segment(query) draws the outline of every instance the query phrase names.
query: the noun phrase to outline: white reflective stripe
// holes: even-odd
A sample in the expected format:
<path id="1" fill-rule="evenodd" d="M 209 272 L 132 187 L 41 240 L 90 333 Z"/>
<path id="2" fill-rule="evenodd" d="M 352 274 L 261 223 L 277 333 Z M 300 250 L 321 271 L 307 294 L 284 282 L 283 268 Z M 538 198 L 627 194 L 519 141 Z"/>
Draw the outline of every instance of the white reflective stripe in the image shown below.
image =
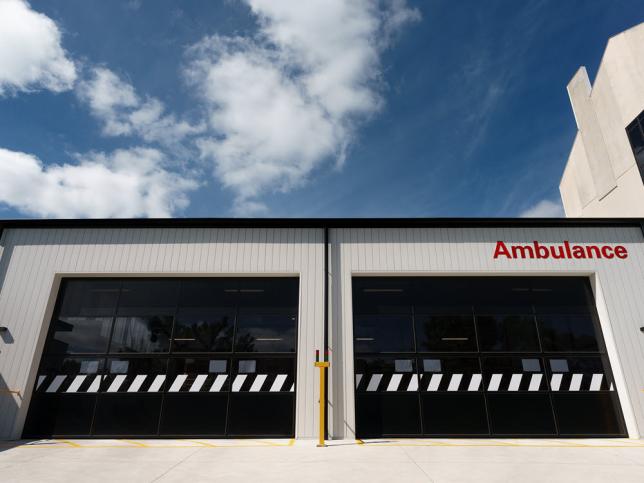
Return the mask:
<path id="1" fill-rule="evenodd" d="M 77 392 L 79 388 L 85 379 L 87 375 L 79 375 L 74 378 L 74 379 L 66 391 L 66 392 L 70 393 Z"/>
<path id="2" fill-rule="evenodd" d="M 473 374 L 471 378 L 470 383 L 468 387 L 468 391 L 478 391 L 479 389 L 480 384 L 482 380 L 482 375 L 480 374 Z"/>
<path id="3" fill-rule="evenodd" d="M 512 374 L 510 382 L 508 389 L 510 391 L 518 391 L 519 389 L 522 378 L 522 374 Z"/>
<path id="4" fill-rule="evenodd" d="M 154 380 L 150 387 L 148 388 L 148 392 L 158 392 L 163 384 L 165 380 L 166 376 L 164 375 L 157 375 Z"/>
<path id="5" fill-rule="evenodd" d="M 590 386 L 590 390 L 592 391 L 596 391 L 600 390 L 602 381 L 603 379 L 603 374 L 593 374 L 592 377 Z"/>
<path id="6" fill-rule="evenodd" d="M 370 380 L 366 390 L 370 392 L 378 391 L 377 390 L 377 389 L 382 378 L 382 374 L 373 374 Z"/>
<path id="7" fill-rule="evenodd" d="M 219 392 L 223 386 L 227 378 L 227 374 L 219 374 L 215 379 L 210 389 L 210 392 Z"/>
<path id="8" fill-rule="evenodd" d="M 128 389 L 127 392 L 137 392 L 139 391 L 147 376 L 145 375 L 137 375 Z"/>
<path id="9" fill-rule="evenodd" d="M 67 376 L 65 375 L 57 375 L 53 380 L 46 390 L 48 393 L 56 392 L 62 384 L 63 383 Z"/>
<path id="10" fill-rule="evenodd" d="M 531 391 L 539 391 L 542 379 L 543 374 L 539 373 L 534 373 L 536 374 L 532 374 L 528 390 Z"/>
<path id="11" fill-rule="evenodd" d="M 171 392 L 179 392 L 184 383 L 188 376 L 187 374 L 183 374 L 176 376 L 176 377 L 174 381 L 168 391 Z"/>
<path id="12" fill-rule="evenodd" d="M 293 383 L 290 389 L 290 392 L 294 392 L 294 383 Z"/>
<path id="13" fill-rule="evenodd" d="M 94 393 L 98 392 L 102 378 L 105 376 L 101 376 L 97 375 L 94 379 L 90 386 L 87 390 L 88 393 Z"/>
<path id="14" fill-rule="evenodd" d="M 355 379 L 356 388 L 357 388 L 359 384 L 362 379 L 363 375 L 361 374 L 356 374 Z"/>
<path id="15" fill-rule="evenodd" d="M 232 391 L 235 392 L 239 392 L 247 376 L 248 375 L 244 374 L 242 375 L 237 375 L 233 383 L 232 387 Z"/>
<path id="16" fill-rule="evenodd" d="M 196 377 L 195 380 L 189 389 L 189 392 L 199 392 L 206 380 L 208 376 L 206 375 L 201 374 Z"/>
<path id="17" fill-rule="evenodd" d="M 611 383 L 609 389 L 610 391 L 614 391 L 614 388 L 613 383 Z"/>
<path id="18" fill-rule="evenodd" d="M 502 374 L 493 374 L 490 381 L 488 388 L 488 391 L 497 391 L 499 388 L 502 378 Z"/>
<path id="19" fill-rule="evenodd" d="M 107 392 L 117 392 L 120 387 L 125 380 L 127 376 L 125 375 L 117 375 L 114 379 L 112 383 L 107 390 Z"/>
<path id="20" fill-rule="evenodd" d="M 36 386 L 36 390 L 38 390 L 46 378 L 47 377 L 43 375 L 39 375 L 41 376 L 38 376 L 37 384 Z"/>
<path id="21" fill-rule="evenodd" d="M 275 379 L 269 391 L 272 392 L 279 392 L 284 384 L 287 378 L 287 375 L 283 374 L 279 374 Z"/>
<path id="22" fill-rule="evenodd" d="M 433 374 L 430 380 L 427 391 L 437 391 L 443 375 L 441 374 Z"/>
<path id="23" fill-rule="evenodd" d="M 417 374 L 413 374 L 409 383 L 408 388 L 407 386 L 407 391 L 414 391 L 418 390 L 418 376 Z"/>
<path id="24" fill-rule="evenodd" d="M 562 379 L 562 374 L 553 374 L 551 380 L 551 390 L 554 391 L 559 391 Z"/>
<path id="25" fill-rule="evenodd" d="M 570 385 L 569 391 L 579 391 L 580 389 L 583 376 L 583 374 L 573 374 L 572 377 Z"/>
<path id="26" fill-rule="evenodd" d="M 259 376 L 258 374 L 252 385 L 250 389 L 250 392 L 260 392 L 262 386 L 267 377 L 267 375 L 261 374 Z"/>
<path id="27" fill-rule="evenodd" d="M 398 387 L 400 384 L 403 375 L 401 374 L 393 374 L 387 387 L 386 391 L 391 392 L 397 391 Z"/>
<path id="28" fill-rule="evenodd" d="M 463 375 L 461 374 L 453 374 L 451 377 L 448 387 L 447 391 L 458 391 Z"/>

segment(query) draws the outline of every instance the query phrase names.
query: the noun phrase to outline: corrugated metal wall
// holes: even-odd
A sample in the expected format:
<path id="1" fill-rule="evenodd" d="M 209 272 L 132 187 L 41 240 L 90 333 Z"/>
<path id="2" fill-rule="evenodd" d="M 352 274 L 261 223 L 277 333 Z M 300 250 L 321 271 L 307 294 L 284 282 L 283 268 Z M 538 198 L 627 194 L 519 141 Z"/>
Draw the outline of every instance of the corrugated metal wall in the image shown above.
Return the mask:
<path id="1" fill-rule="evenodd" d="M 639 329 L 644 323 L 644 249 L 642 232 L 637 228 L 561 228 L 364 229 L 340 229 L 331 231 L 331 285 L 332 301 L 330 330 L 331 334 L 331 403 L 329 408 L 333 436 L 337 438 L 354 438 L 354 407 L 353 328 L 351 279 L 353 275 L 365 274 L 454 275 L 509 275 L 526 274 L 539 275 L 558 274 L 591 275 L 599 281 L 610 321 L 602 320 L 602 326 L 610 323 L 618 356 L 612 354 L 611 360 L 614 371 L 618 364 L 622 369 L 627 387 L 621 388 L 622 406 L 628 424 L 629 416 L 626 412 L 632 407 L 631 421 L 637 421 L 629 428 L 631 436 L 639 427 L 639 434 L 644 434 L 644 336 Z M 626 260 L 493 260 L 493 252 L 497 240 L 513 243 L 530 243 L 535 240 L 545 243 L 560 243 L 565 240 L 581 244 L 623 244 L 628 248 L 629 256 Z M 619 391 L 619 380 L 615 375 Z"/>
<path id="2" fill-rule="evenodd" d="M 0 438 L 20 438 L 33 384 L 60 279 L 63 275 L 139 275 L 143 276 L 184 275 L 296 274 L 300 276 L 300 291 L 296 409 L 296 436 L 301 437 L 314 437 L 317 426 L 317 387 L 312 359 L 315 348 L 322 348 L 323 330 L 324 232 L 320 229 L 9 229 L 4 231 L 0 245 L 4 248 L 0 261 L 0 324 L 9 327 L 0 344 L 0 396 Z M 6 390 L 19 390 L 20 395 L 9 395 Z"/>

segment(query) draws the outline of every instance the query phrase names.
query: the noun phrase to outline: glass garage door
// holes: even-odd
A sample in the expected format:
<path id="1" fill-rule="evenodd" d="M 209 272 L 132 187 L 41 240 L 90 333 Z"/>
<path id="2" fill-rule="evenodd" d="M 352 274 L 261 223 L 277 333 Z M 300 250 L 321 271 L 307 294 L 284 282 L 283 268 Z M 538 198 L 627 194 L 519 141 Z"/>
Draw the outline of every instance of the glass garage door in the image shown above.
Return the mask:
<path id="1" fill-rule="evenodd" d="M 114 436 L 208 436 L 212 437 L 253 436 L 293 437 L 294 431 L 298 278 L 196 278 L 191 279 L 68 279 L 63 282 L 36 381 L 24 433 L 24 437 L 79 436 L 109 437 Z"/>
<path id="2" fill-rule="evenodd" d="M 580 277 L 419 277 L 411 278 L 353 277 L 356 426 L 357 437 L 473 436 L 574 437 L 627 436 L 588 279 Z"/>

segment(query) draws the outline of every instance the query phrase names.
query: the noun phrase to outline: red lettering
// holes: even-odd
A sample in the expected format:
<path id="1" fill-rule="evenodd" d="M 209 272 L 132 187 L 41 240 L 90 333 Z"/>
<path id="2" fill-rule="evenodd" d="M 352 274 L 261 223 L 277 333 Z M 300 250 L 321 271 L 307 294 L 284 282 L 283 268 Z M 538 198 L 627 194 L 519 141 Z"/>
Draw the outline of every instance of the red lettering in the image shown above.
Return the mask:
<path id="1" fill-rule="evenodd" d="M 588 258 L 593 258 L 593 251 L 595 254 L 595 258 L 601 258 L 601 256 L 600 251 L 598 246 L 590 245 L 586 247 Z"/>
<path id="2" fill-rule="evenodd" d="M 604 258 L 610 259 L 614 258 L 615 255 L 612 252 L 612 250 L 610 246 L 605 246 L 601 248 L 601 252 Z"/>
<path id="3" fill-rule="evenodd" d="M 572 249 L 573 257 L 577 259 L 585 259 L 586 257 L 586 253 L 583 247 L 579 246 L 573 246 Z"/>
<path id="4" fill-rule="evenodd" d="M 619 245 L 621 246 L 616 246 L 614 250 L 616 256 L 621 259 L 626 259 L 628 256 L 628 252 L 626 248 L 626 247 Z"/>
<path id="5" fill-rule="evenodd" d="M 549 258 L 550 254 L 550 253 L 547 247 L 539 244 L 537 241 L 533 242 L 535 251 L 537 259 L 545 259 Z"/>
<path id="6" fill-rule="evenodd" d="M 534 252 L 531 246 L 512 246 L 511 251 L 512 249 L 512 254 L 514 258 L 519 258 L 519 257 L 523 259 L 528 258 L 534 258 Z"/>
<path id="7" fill-rule="evenodd" d="M 504 242 L 500 241 L 497 241 L 497 242 L 494 253 L 494 259 L 496 259 L 500 256 L 502 255 L 508 258 L 512 258 L 512 256 L 509 251 Z"/>
<path id="8" fill-rule="evenodd" d="M 570 245 L 568 241 L 564 241 L 564 246 L 567 258 L 572 258 L 571 250 L 570 249 Z"/>

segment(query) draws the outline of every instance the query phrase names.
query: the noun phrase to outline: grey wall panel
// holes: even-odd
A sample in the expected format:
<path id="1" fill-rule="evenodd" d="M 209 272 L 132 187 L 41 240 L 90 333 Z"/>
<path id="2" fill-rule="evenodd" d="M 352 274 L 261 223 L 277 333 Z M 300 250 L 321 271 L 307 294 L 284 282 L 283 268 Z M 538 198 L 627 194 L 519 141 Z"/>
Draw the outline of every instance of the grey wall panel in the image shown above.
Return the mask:
<path id="1" fill-rule="evenodd" d="M 317 429 L 317 376 L 312 363 L 314 350 L 323 346 L 323 229 L 189 229 L 8 229 L 3 233 L 0 263 L 0 325 L 8 326 L 11 339 L 5 338 L 0 342 L 0 390 L 6 391 L 0 394 L 0 438 L 16 438 L 20 436 L 45 337 L 61 276 L 77 276 L 136 275 L 140 276 L 189 275 L 205 276 L 262 274 L 269 275 L 298 275 L 300 279 L 296 413 L 296 436 L 313 438 Z M 6 390 L 19 390 L 19 395 L 8 394 Z"/>
<path id="2" fill-rule="evenodd" d="M 636 228 L 585 228 L 564 227 L 560 228 L 366 229 L 334 229 L 331 238 L 331 292 L 333 296 L 331 315 L 331 345 L 332 355 L 331 388 L 332 399 L 330 409 L 333 437 L 354 437 L 354 405 L 353 330 L 351 276 L 364 274 L 397 275 L 582 275 L 596 278 L 600 281 L 609 321 L 602 320 L 602 325 L 609 323 L 618 353 L 609 353 L 613 367 L 621 369 L 627 387 L 620 393 L 622 404 L 631 436 L 644 433 L 644 335 L 638 330 L 644 323 L 644 249 L 642 231 Z M 581 244 L 623 244 L 628 248 L 629 256 L 626 260 L 599 260 L 593 259 L 571 260 L 520 260 L 492 259 L 497 240 L 513 243 L 530 243 L 535 240 L 545 243 L 560 243 L 565 240 Z"/>

